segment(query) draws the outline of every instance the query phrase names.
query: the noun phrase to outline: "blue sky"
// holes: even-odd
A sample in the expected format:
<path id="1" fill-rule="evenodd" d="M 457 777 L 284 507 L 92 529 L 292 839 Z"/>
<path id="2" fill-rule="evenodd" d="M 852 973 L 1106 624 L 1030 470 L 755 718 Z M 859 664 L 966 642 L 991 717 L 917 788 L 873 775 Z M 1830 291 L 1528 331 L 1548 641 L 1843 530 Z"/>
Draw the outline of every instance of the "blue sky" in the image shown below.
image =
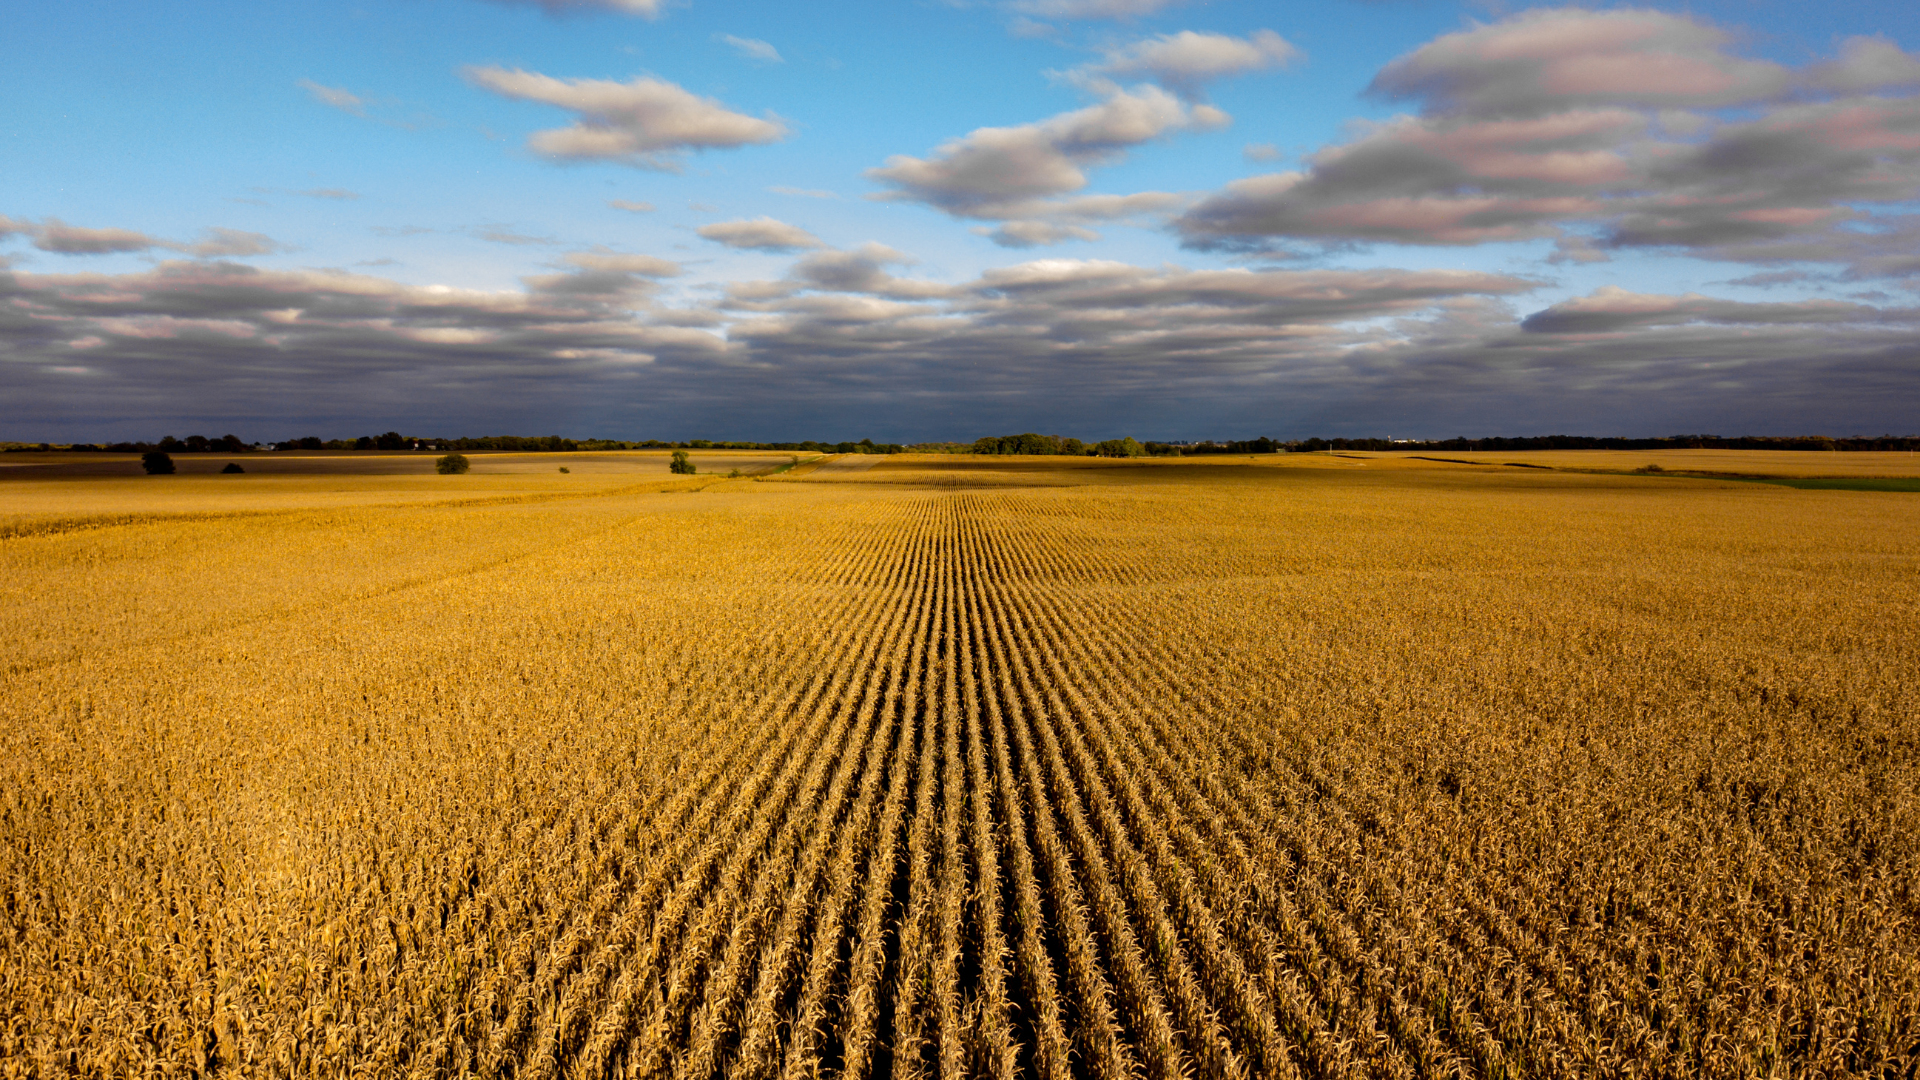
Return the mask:
<path id="1" fill-rule="evenodd" d="M 1099 0 L 803 5 L 734 2 L 404 0 L 383 4 L 50 4 L 10 12 L 0 91 L 0 437 L 40 440 L 234 432 L 262 440 L 298 434 L 544 432 L 621 437 L 960 439 L 1026 428 L 1088 437 L 1913 432 L 1920 412 L 1920 18 L 1910 5 L 1715 2 L 1647 7 L 1512 7 L 1420 2 L 1266 4 Z"/>

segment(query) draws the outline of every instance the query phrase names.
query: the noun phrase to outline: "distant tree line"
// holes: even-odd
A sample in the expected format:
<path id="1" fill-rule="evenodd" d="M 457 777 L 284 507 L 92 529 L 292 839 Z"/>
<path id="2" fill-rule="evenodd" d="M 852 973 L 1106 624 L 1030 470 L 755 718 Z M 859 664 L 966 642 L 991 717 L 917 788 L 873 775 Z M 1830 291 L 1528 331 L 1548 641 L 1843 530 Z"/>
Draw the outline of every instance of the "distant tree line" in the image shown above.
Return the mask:
<path id="1" fill-rule="evenodd" d="M 744 450 L 826 453 L 895 454 L 910 449 L 897 443 L 876 443 L 870 439 L 832 443 L 817 441 L 784 442 L 621 440 L 593 439 L 576 440 L 556 436 L 496 436 L 451 438 L 403 435 L 392 431 L 384 434 L 328 440 L 313 436 L 252 445 L 230 434 L 214 440 L 197 434 L 182 440 L 168 435 L 156 442 L 78 443 L 67 445 L 11 443 L 3 444 L 8 451 L 63 451 L 134 453 L 153 451 L 168 453 L 243 453 L 261 451 L 321 450 L 342 451 L 457 451 L 480 450 L 532 452 L 657 449 Z"/>
<path id="2" fill-rule="evenodd" d="M 1170 443 L 1142 443 L 1130 437 L 1093 442 L 1085 442 L 1077 438 L 1026 433 L 1022 434 L 980 438 L 973 443 L 970 453 L 984 455 L 1087 456 L 1122 458 L 1149 456 L 1175 456 L 1181 451 Z"/>
<path id="3" fill-rule="evenodd" d="M 987 455 L 1084 456 L 1183 456 L 1265 454 L 1285 452 L 1364 451 L 1501 451 L 1603 449 L 1636 450 L 1691 449 L 1870 451 L 1920 451 L 1920 436 L 1895 436 L 1834 438 L 1823 436 L 1782 437 L 1691 435 L 1645 438 L 1563 436 L 1464 438 L 1441 440 L 1400 440 L 1381 438 L 1351 438 L 1284 440 L 1268 437 L 1240 440 L 1171 443 L 1126 439 L 1089 443 L 1076 438 L 1027 433 L 977 439 L 965 452 Z M 959 444 L 940 444 L 942 449 Z"/>
<path id="4" fill-rule="evenodd" d="M 654 449 L 771 451 L 850 454 L 945 453 L 1009 455 L 1130 457 L 1342 451 L 1411 451 L 1648 450 L 1699 449 L 1818 451 L 1920 451 L 1920 436 L 1793 437 L 1686 435 L 1646 438 L 1567 436 L 1456 438 L 1441 440 L 1354 438 L 1283 440 L 1265 437 L 1244 440 L 1184 442 L 1138 441 L 1128 438 L 1089 442 L 1075 438 L 1031 433 L 986 437 L 970 443 L 936 442 L 914 444 L 812 441 L 783 442 L 572 439 L 555 436 L 424 437 L 392 432 L 331 441 L 311 436 L 269 443 L 248 443 L 231 433 L 214 439 L 197 434 L 181 439 L 168 435 L 155 442 L 79 443 L 67 444 L 0 442 L 6 452 L 43 451 L 137 453 L 245 453 L 270 450 L 393 451 L 482 451 L 551 452 Z"/>
<path id="5" fill-rule="evenodd" d="M 896 443 L 876 443 L 869 438 L 858 441 L 827 442 L 811 440 L 792 442 L 761 442 L 700 440 L 674 441 L 649 440 L 634 442 L 610 440 L 584 440 L 578 445 L 581 450 L 681 449 L 698 450 L 741 450 L 852 454 L 897 454 L 919 449 Z"/>
<path id="6" fill-rule="evenodd" d="M 1314 438 L 1280 443 L 1265 439 L 1241 443 L 1201 443 L 1187 449 L 1187 453 L 1246 453 L 1270 451 L 1250 449 L 1258 444 L 1271 444 L 1291 452 L 1310 452 L 1330 450 L 1515 451 L 1542 450 L 1652 450 L 1697 449 L 1813 451 L 1920 451 L 1920 436 L 1845 437 L 1807 436 L 1788 437 L 1687 435 L 1647 438 L 1593 437 L 1556 435 L 1531 437 L 1454 438 L 1445 440 L 1331 439 Z"/>

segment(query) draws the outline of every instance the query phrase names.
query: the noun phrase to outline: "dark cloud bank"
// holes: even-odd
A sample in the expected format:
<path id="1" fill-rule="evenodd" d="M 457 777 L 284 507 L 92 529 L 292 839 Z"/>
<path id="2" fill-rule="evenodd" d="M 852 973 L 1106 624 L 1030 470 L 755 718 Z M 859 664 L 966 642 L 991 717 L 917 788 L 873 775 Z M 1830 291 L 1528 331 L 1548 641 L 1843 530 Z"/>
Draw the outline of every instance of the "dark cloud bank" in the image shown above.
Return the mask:
<path id="1" fill-rule="evenodd" d="M 132 438 L 218 427 L 258 438 L 391 427 L 404 430 L 558 432 L 626 437 L 800 438 L 854 431 L 889 440 L 946 439 L 1011 428 L 1157 437 L 1299 433 L 1443 436 L 1462 433 L 1904 432 L 1913 427 L 1920 311 L 1837 303 L 1748 304 L 1607 290 L 1518 319 L 1513 304 L 1534 287 L 1521 277 L 1457 271 L 1149 270 L 1118 263 L 1045 259 L 948 286 L 895 275 L 890 251 L 811 254 L 780 280 L 740 283 L 706 304 L 672 307 L 654 300 L 672 264 L 642 256 L 578 255 L 571 269 L 528 280 L 524 291 L 485 293 L 403 286 L 367 275 L 271 272 L 226 262 L 175 262 L 130 275 L 0 275 L 0 325 L 7 434 L 20 439 Z"/>
<path id="2" fill-rule="evenodd" d="M 957 284 L 911 277 L 912 257 L 878 244 L 842 251 L 772 218 L 703 228 L 708 241 L 790 256 L 784 276 L 707 291 L 674 289 L 679 266 L 647 255 L 576 251 L 514 292 L 464 292 L 333 272 L 260 270 L 231 260 L 276 250 L 270 238 L 212 229 L 197 243 L 0 217 L 0 233 L 61 257 L 162 250 L 193 256 L 132 274 L 42 273 L 0 263 L 0 424 L 12 439 L 146 438 L 204 428 L 264 437 L 371 430 L 556 432 L 622 437 L 946 439 L 1017 429 L 1149 438 L 1335 435 L 1911 433 L 1920 426 L 1920 60 L 1877 38 L 1844 41 L 1832 59 L 1795 69 L 1735 55 L 1726 32 L 1675 14 L 1533 11 L 1440 38 L 1381 70 L 1370 92 L 1414 109 L 1311 156 L 1301 170 L 1249 177 L 1206 195 L 1082 195 L 1086 171 L 1166 134 L 1225 122 L 1196 93 L 1103 85 L 1099 104 L 1029 126 L 982 130 L 870 171 L 889 197 L 933 205 L 1010 246 L 1051 245 L 1092 236 L 1086 224 L 1157 214 L 1192 248 L 1260 253 L 1280 268 L 1199 270 L 1070 259 L 1023 261 Z M 1607 287 L 1543 309 L 1536 278 L 1484 272 L 1289 268 L 1288 255 L 1358 244 L 1466 245 L 1552 239 L 1557 263 L 1604 263 L 1624 249 L 1651 248 L 1744 267 L 1744 285 L 1845 284 L 1872 304 L 1824 299 L 1757 303 Z M 665 92 L 651 86 L 562 84 L 515 72 L 514 93 L 617 98 L 635 132 Z M 673 99 L 750 141 L 778 138 L 777 124 Z M 654 153 L 629 130 L 598 120 L 566 138 L 624 139 L 625 153 Z M 1234 41 L 1160 44 L 1238 55 Z"/>

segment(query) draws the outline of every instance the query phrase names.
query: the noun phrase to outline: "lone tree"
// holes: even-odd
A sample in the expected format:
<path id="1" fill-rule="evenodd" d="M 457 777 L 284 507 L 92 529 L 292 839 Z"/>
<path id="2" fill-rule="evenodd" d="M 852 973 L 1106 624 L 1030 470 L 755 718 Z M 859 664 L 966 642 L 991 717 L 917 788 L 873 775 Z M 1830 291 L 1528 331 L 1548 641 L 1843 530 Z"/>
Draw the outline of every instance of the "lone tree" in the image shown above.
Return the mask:
<path id="1" fill-rule="evenodd" d="M 146 473 L 150 475 L 160 475 L 173 474 L 176 470 L 175 465 L 170 455 L 162 451 L 151 451 L 143 454 L 142 465 Z"/>
<path id="2" fill-rule="evenodd" d="M 688 453 L 683 450 L 676 450 L 672 452 L 669 468 L 672 474 L 691 475 L 696 473 L 697 468 L 689 459 Z"/>
<path id="3" fill-rule="evenodd" d="M 444 475 L 455 474 L 466 474 L 470 468 L 470 461 L 462 454 L 454 453 L 438 458 L 435 463 L 437 472 Z"/>
<path id="4" fill-rule="evenodd" d="M 235 463 L 230 462 L 220 471 L 224 474 L 241 474 L 245 472 L 244 468 Z"/>

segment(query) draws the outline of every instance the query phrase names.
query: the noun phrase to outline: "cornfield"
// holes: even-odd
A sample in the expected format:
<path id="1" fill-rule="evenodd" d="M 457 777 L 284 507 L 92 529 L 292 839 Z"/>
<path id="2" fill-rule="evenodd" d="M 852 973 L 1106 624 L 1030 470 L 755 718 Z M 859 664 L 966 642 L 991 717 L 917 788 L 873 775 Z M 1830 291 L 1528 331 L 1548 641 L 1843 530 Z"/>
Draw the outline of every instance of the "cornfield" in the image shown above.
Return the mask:
<path id="1" fill-rule="evenodd" d="M 1920 497 L 1670 480 L 1423 468 L 1344 471 L 1185 464 L 1054 471 L 890 462 L 856 475 L 643 493 L 611 484 L 533 500 L 288 501 L 254 514 L 199 512 L 35 519 L 0 539 L 0 893 L 0 1074 L 12 1076 L 1018 1077 L 1911 1076 L 1920 1065 Z"/>

